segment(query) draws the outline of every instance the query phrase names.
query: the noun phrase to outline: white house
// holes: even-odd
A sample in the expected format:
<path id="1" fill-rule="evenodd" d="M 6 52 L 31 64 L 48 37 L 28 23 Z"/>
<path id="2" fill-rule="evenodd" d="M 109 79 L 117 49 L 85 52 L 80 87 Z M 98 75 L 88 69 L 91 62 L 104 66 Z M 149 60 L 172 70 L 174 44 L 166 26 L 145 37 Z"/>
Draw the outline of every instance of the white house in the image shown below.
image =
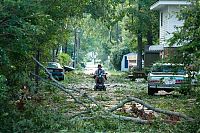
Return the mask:
<path id="1" fill-rule="evenodd" d="M 174 33 L 177 29 L 175 28 L 178 27 L 183 26 L 184 21 L 180 21 L 177 16 L 180 11 L 182 6 L 186 6 L 191 4 L 191 3 L 185 0 L 159 0 L 150 7 L 151 10 L 158 10 L 160 13 L 160 32 L 159 34 L 160 46 L 158 46 L 159 51 L 161 49 L 165 50 L 164 49 L 170 46 L 167 44 L 167 40 L 171 38 L 173 35 L 173 31 Z M 151 46 L 150 49 L 157 49 L 157 47 L 152 48 Z M 175 43 L 173 46 L 174 47 L 178 47 Z"/>
<path id="2" fill-rule="evenodd" d="M 132 67 L 136 67 L 137 65 L 137 53 L 128 53 L 130 54 L 123 55 L 123 57 L 121 63 L 121 71 L 130 71 L 128 70 Z"/>

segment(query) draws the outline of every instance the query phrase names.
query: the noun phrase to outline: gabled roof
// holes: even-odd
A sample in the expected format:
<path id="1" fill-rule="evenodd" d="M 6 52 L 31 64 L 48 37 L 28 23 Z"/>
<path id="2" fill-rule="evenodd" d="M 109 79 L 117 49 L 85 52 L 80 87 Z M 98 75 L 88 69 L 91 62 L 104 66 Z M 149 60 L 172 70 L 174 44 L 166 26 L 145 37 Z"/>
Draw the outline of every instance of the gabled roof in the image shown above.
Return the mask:
<path id="1" fill-rule="evenodd" d="M 128 56 L 137 55 L 137 53 L 127 53 L 129 54 L 125 54 L 124 56 Z"/>
<path id="2" fill-rule="evenodd" d="M 149 47 L 149 51 L 160 51 L 164 50 L 164 46 L 162 45 L 152 45 Z"/>
<path id="3" fill-rule="evenodd" d="M 160 0 L 158 1 L 150 7 L 150 10 L 161 10 L 164 6 L 171 5 L 189 5 L 192 3 L 185 0 Z"/>

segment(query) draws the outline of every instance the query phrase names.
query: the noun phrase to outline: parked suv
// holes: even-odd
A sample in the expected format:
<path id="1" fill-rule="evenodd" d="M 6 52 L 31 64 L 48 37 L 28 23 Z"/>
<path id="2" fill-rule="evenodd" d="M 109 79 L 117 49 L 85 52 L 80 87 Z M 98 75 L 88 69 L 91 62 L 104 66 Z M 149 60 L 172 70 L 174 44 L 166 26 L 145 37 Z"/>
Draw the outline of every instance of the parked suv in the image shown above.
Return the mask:
<path id="1" fill-rule="evenodd" d="M 189 81 L 188 74 L 183 65 L 181 64 L 161 63 L 155 63 L 157 64 L 153 64 L 153 65 L 147 79 L 148 79 L 148 93 L 149 95 L 153 95 L 153 94 L 158 92 L 160 90 L 164 90 L 168 92 L 172 91 L 173 90 L 182 87 L 180 86 L 184 86 L 189 85 Z"/>

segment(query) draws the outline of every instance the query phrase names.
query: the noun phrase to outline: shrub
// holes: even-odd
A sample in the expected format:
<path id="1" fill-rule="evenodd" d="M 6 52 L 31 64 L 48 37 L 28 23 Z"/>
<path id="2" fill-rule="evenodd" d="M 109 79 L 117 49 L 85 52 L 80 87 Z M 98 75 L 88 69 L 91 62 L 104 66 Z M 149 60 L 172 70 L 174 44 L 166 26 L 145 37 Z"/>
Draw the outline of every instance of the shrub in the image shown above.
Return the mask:
<path id="1" fill-rule="evenodd" d="M 6 97 L 6 92 L 7 88 L 6 83 L 6 79 L 4 75 L 0 75 L 0 97 L 1 101 L 5 99 Z"/>
<path id="2" fill-rule="evenodd" d="M 71 58 L 68 54 L 64 53 L 62 53 L 58 55 L 58 59 L 60 64 L 63 65 L 69 65 L 71 62 Z"/>

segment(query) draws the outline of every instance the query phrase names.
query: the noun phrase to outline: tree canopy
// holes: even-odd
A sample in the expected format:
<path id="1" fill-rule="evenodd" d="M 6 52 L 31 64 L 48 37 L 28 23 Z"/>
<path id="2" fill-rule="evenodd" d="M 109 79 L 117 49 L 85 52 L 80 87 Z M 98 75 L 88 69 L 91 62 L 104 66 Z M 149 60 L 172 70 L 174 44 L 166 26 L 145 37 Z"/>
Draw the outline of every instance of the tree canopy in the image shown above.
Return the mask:
<path id="1" fill-rule="evenodd" d="M 173 39 L 172 37 L 170 41 L 172 45 L 173 44 L 184 45 L 179 49 L 182 54 L 178 54 L 177 57 L 179 62 L 189 65 L 190 64 L 199 65 L 200 51 L 200 46 L 199 42 L 200 38 L 200 19 L 199 21 L 200 13 L 200 2 L 197 0 L 194 1 L 192 1 L 192 5 L 188 6 L 190 7 L 185 7 L 181 10 L 181 14 L 179 16 L 180 20 L 182 20 L 184 21 L 184 25 L 183 26 L 178 28 L 177 32 L 175 33 L 174 34 Z"/>

